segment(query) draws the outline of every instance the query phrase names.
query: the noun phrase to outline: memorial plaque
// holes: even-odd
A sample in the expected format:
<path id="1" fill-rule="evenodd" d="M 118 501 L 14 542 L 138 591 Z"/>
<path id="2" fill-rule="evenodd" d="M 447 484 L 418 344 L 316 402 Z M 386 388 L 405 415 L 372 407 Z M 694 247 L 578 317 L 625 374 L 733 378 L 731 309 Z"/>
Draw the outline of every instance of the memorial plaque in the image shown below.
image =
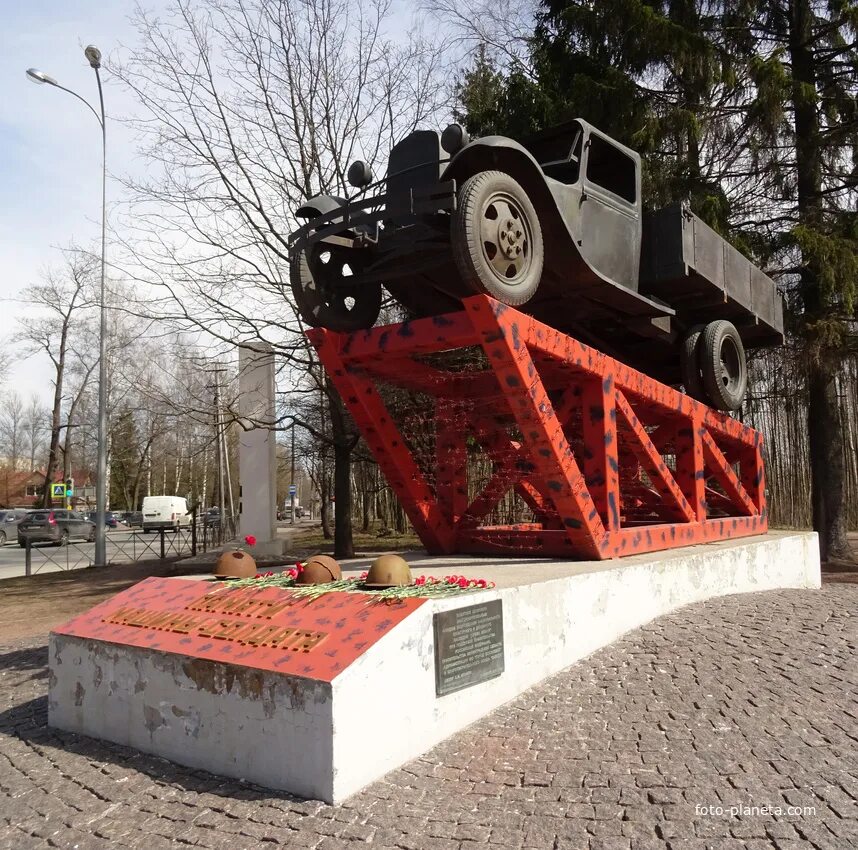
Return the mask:
<path id="1" fill-rule="evenodd" d="M 328 593 L 310 602 L 284 588 L 222 585 L 174 578 L 148 578 L 53 630 L 57 635 L 67 635 L 309 678 L 329 682 L 427 600 L 416 598 L 373 605 L 366 594 L 338 592 Z"/>
<path id="2" fill-rule="evenodd" d="M 503 613 L 501 599 L 480 604 L 434 614 L 435 659 L 436 665 L 436 696 L 443 696 L 497 677 L 504 671 Z"/>

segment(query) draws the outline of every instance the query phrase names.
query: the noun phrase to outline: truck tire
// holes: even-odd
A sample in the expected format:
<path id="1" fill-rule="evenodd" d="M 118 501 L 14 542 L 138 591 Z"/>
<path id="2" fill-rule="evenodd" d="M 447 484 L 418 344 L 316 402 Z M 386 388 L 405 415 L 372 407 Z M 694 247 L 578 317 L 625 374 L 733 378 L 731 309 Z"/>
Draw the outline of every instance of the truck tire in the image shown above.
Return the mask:
<path id="1" fill-rule="evenodd" d="M 700 364 L 704 386 L 709 401 L 715 408 L 726 411 L 736 410 L 741 407 L 747 390 L 748 378 L 746 357 L 744 347 L 738 332 L 734 325 L 726 320 L 717 320 L 706 325 L 703 330 L 700 345 Z"/>
<path id="2" fill-rule="evenodd" d="M 291 290 L 297 311 L 304 322 L 311 327 L 322 327 L 339 332 L 351 332 L 372 327 L 378 317 L 382 302 L 382 284 L 365 282 L 349 288 L 348 277 L 360 270 L 355 252 L 351 249 L 317 243 L 306 250 L 295 252 L 290 263 L 290 280 Z"/>
<path id="3" fill-rule="evenodd" d="M 684 338 L 680 352 L 680 366 L 682 381 L 686 394 L 695 399 L 705 401 L 706 395 L 701 370 L 701 359 L 700 354 L 703 325 L 698 325 L 691 328 Z"/>
<path id="4" fill-rule="evenodd" d="M 476 292 L 482 292 L 508 305 L 517 306 L 530 301 L 538 289 L 544 264 L 544 242 L 538 215 L 525 190 L 509 175 L 500 171 L 482 171 L 465 180 L 459 192 L 457 207 L 451 222 L 451 241 L 454 258 L 463 281 Z"/>

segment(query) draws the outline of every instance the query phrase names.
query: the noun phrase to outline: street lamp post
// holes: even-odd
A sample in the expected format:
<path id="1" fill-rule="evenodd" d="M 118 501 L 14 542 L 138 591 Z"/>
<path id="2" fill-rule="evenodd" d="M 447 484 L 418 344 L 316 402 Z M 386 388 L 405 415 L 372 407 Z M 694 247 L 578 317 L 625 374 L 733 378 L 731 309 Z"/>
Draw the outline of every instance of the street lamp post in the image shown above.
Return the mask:
<path id="1" fill-rule="evenodd" d="M 48 84 L 69 93 L 87 106 L 99 122 L 102 134 L 102 220 L 100 298 L 99 377 L 97 455 L 95 565 L 107 565 L 105 516 L 106 512 L 107 448 L 107 384 L 106 339 L 105 276 L 106 252 L 106 121 L 102 85 L 99 72 L 101 65 L 101 52 L 91 44 L 84 51 L 85 57 L 95 72 L 99 95 L 100 115 L 88 101 L 73 91 L 59 84 L 55 79 L 36 69 L 27 70 L 27 77 L 35 83 Z"/>

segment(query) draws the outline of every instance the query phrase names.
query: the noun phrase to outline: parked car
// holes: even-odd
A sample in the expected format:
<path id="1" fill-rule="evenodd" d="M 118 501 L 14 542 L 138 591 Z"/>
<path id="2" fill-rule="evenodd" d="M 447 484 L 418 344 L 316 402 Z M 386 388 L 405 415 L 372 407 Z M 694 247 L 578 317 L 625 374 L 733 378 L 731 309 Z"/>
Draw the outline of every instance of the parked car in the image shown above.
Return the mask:
<path id="1" fill-rule="evenodd" d="M 17 536 L 17 528 L 20 523 L 27 515 L 28 511 L 24 509 L 6 509 L 0 511 L 0 546 L 4 545 L 8 540 Z"/>
<path id="2" fill-rule="evenodd" d="M 143 523 L 143 515 L 142 511 L 129 511 L 122 514 L 122 521 L 129 527 L 142 527 Z"/>
<path id="3" fill-rule="evenodd" d="M 96 526 L 81 513 L 67 510 L 36 510 L 30 512 L 17 527 L 17 537 L 19 545 L 23 548 L 29 543 L 49 542 L 58 545 L 66 545 L 73 537 L 90 542 L 95 541 Z"/>
<path id="4" fill-rule="evenodd" d="M 189 526 L 192 520 L 191 514 L 188 512 L 187 501 L 184 497 L 170 496 L 146 496 L 143 501 L 143 519 L 142 526 L 144 533 L 153 530 L 166 529 L 176 531 L 180 528 Z"/>
<path id="5" fill-rule="evenodd" d="M 348 182 L 366 195 L 347 199 L 321 194 L 301 204 L 293 214 L 307 222 L 289 236 L 291 286 L 295 304 L 306 324 L 347 333 L 371 327 L 380 313 L 383 285 L 413 318 L 458 310 L 462 299 L 481 292 L 579 338 L 668 384 L 683 384 L 689 394 L 725 411 L 740 408 L 749 382 L 745 350 L 781 345 L 784 338 L 783 305 L 774 282 L 681 203 L 646 211 L 641 198 L 641 157 L 580 118 L 520 141 L 493 135 L 471 141 L 462 127 L 453 123 L 440 135 L 432 130 L 415 130 L 391 149 L 386 178 L 375 184 L 368 164 L 357 160 L 348 170 Z"/>
<path id="6" fill-rule="evenodd" d="M 211 507 L 203 514 L 203 524 L 208 527 L 219 527 L 221 520 L 220 511 L 219 507 Z"/>
<path id="7" fill-rule="evenodd" d="M 122 519 L 120 515 L 115 512 L 107 511 L 105 514 L 105 526 L 113 529 L 117 528 Z M 87 519 L 94 523 L 97 522 L 97 511 L 90 511 L 87 515 Z"/>

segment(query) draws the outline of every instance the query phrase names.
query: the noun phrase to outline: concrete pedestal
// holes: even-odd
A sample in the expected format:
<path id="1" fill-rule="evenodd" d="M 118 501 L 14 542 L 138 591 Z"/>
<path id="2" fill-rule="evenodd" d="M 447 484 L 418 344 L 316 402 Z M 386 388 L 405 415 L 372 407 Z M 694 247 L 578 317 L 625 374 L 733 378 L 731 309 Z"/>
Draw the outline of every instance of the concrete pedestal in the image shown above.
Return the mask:
<path id="1" fill-rule="evenodd" d="M 316 628 L 329 630 L 331 637 L 313 650 L 315 661 L 303 671 L 295 655 L 280 657 L 247 647 L 213 656 L 223 647 L 187 642 L 208 657 L 195 657 L 136 638 L 137 646 L 103 638 L 99 608 L 57 630 L 50 639 L 49 725 L 133 746 L 187 765 L 336 803 L 536 684 L 634 628 L 678 607 L 716 596 L 789 587 L 814 588 L 820 585 L 819 556 L 815 533 L 773 533 L 763 537 L 704 545 L 616 561 L 579 563 L 551 561 L 514 564 L 484 559 L 411 558 L 414 574 L 463 574 L 497 581 L 496 589 L 440 600 L 416 601 L 369 627 L 366 618 L 379 616 L 377 604 L 347 612 L 356 594 L 334 594 L 303 606 L 316 617 Z M 436 688 L 435 614 L 499 599 L 503 618 L 503 672 L 488 681 L 439 697 Z M 171 593 L 193 595 L 176 587 L 194 584 L 184 580 L 159 580 L 176 582 Z M 348 657 L 335 661 L 342 647 L 349 647 Z M 371 637 L 355 639 L 355 627 Z M 377 734 L 379 718 L 383 720 L 384 735 Z M 676 651 L 694 652 L 693 645 Z"/>

